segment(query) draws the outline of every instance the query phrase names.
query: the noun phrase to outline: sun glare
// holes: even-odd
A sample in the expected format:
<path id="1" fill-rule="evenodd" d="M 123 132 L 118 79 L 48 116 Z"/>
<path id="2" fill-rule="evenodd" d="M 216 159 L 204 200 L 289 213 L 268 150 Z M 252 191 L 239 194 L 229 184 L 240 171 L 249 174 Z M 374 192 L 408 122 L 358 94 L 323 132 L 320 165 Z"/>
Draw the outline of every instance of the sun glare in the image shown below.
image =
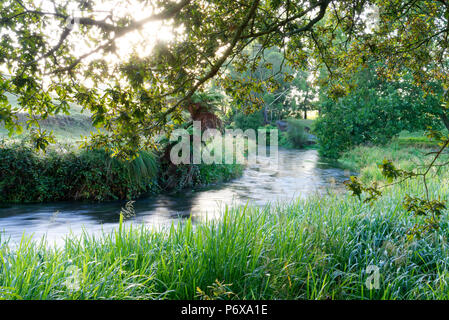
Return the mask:
<path id="1" fill-rule="evenodd" d="M 141 57 L 148 56 L 158 41 L 170 41 L 174 37 L 172 21 L 165 21 L 162 23 L 158 21 L 146 23 L 138 30 L 126 34 L 116 40 L 116 51 L 114 55 L 105 55 L 102 51 L 91 55 L 86 61 L 102 58 L 115 63 L 125 60 L 132 54 Z M 157 9 L 147 5 L 138 2 L 131 5 L 125 1 L 117 1 L 108 0 L 95 2 L 92 15 L 90 12 L 88 16 L 98 21 L 112 22 L 111 18 L 115 21 L 123 17 L 128 17 L 134 21 L 138 21 L 157 13 Z M 79 31 L 79 27 L 75 22 L 76 40 L 74 41 L 77 55 L 84 55 L 96 48 L 91 46 L 88 36 Z M 58 41 L 61 33 L 61 27 L 60 22 L 56 22 L 47 26 L 48 31 L 47 34 L 55 45 Z M 42 0 L 40 1 L 35 1 L 32 9 L 39 9 L 46 12 L 54 12 L 54 5 L 52 1 L 48 0 Z M 70 3 L 67 12 L 73 17 L 84 17 L 87 15 L 77 8 L 77 3 Z M 176 30 L 177 34 L 182 33 L 182 28 Z M 92 30 L 93 36 L 97 31 Z M 98 37 L 100 35 L 98 30 Z"/>

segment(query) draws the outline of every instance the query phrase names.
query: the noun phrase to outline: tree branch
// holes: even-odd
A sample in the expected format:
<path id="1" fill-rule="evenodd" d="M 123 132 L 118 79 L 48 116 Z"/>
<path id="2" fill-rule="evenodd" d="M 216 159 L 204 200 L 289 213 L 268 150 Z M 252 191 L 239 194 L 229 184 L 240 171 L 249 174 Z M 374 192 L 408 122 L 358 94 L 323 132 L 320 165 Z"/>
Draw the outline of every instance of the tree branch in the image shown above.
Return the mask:
<path id="1" fill-rule="evenodd" d="M 319 14 L 306 25 L 300 28 L 294 30 L 288 33 L 287 36 L 289 36 L 303 32 L 308 31 L 310 31 L 314 25 L 320 21 L 324 16 L 327 9 L 331 1 L 332 0 L 324 0 L 320 5 L 320 10 Z"/>
<path id="2" fill-rule="evenodd" d="M 188 92 L 184 97 L 171 107 L 162 114 L 161 121 L 165 119 L 166 117 L 183 103 L 189 100 L 202 84 L 216 75 L 221 67 L 229 56 L 231 55 L 233 50 L 239 41 L 244 30 L 248 25 L 250 21 L 254 16 L 257 10 L 260 0 L 254 0 L 250 9 L 247 15 L 236 31 L 231 41 L 229 46 L 223 54 L 221 58 L 216 61 L 208 73 L 201 78 Z M 159 120 L 153 127 L 157 126 L 160 122 Z"/>

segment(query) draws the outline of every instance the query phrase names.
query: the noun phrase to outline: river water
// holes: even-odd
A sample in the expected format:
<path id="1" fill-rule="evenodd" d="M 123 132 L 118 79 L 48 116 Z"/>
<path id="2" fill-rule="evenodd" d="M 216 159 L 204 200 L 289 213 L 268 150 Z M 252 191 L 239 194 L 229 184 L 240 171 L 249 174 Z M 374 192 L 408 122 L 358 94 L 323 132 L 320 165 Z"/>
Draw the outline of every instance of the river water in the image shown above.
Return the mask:
<path id="1" fill-rule="evenodd" d="M 348 179 L 349 172 L 338 168 L 333 164 L 322 161 L 316 150 L 289 150 L 279 149 L 278 164 L 275 168 L 263 162 L 246 168 L 242 177 L 229 182 L 194 190 L 190 190 L 171 195 L 162 195 L 137 200 L 134 204 L 136 215 L 131 219 L 133 224 L 143 224 L 153 227 L 167 226 L 174 222 L 193 216 L 194 220 L 199 220 L 212 217 L 217 217 L 226 205 L 233 206 L 249 203 L 260 206 L 281 201 L 290 201 L 299 197 L 304 198 L 313 194 L 323 194 L 343 190 L 343 181 Z M 1 205 L 0 210 L 0 233 L 2 239 L 8 238 L 12 244 L 17 243 L 24 235 L 39 239 L 45 236 L 48 242 L 62 243 L 63 239 L 68 235 L 78 235 L 84 231 L 95 234 L 110 231 L 118 226 L 120 209 L 126 204 L 124 200 L 104 203 L 67 202 L 21 205 Z"/>

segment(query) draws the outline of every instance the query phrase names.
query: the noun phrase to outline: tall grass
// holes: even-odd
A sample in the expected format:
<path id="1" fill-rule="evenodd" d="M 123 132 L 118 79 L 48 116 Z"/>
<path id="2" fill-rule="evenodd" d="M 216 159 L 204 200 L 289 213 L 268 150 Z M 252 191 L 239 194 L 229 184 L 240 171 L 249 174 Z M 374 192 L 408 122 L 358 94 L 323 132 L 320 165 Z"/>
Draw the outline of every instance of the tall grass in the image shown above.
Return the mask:
<path id="1" fill-rule="evenodd" d="M 422 193 L 422 186 L 414 180 L 403 185 L 394 187 L 371 207 L 350 196 L 336 196 L 318 197 L 286 204 L 258 208 L 249 206 L 225 210 L 222 219 L 194 225 L 189 221 L 165 231 L 155 231 L 122 223 L 116 231 L 97 237 L 85 234 L 79 238 L 68 237 L 61 248 L 51 247 L 44 242 L 35 242 L 24 238 L 16 248 L 0 239 L 0 297 L 14 299 L 198 299 L 202 298 L 251 299 L 449 299 L 449 246 L 447 242 L 449 227 L 447 216 L 443 218 L 439 230 L 410 243 L 403 234 L 418 221 L 404 212 L 400 202 L 405 194 Z M 433 195 L 447 200 L 449 196 L 448 174 L 432 179 L 429 187 Z M 369 275 L 366 271 L 370 265 L 379 267 L 380 289 L 367 289 L 366 282 Z M 79 287 L 74 290 L 67 286 L 68 270 L 74 266 L 78 269 Z"/>
<path id="2" fill-rule="evenodd" d="M 393 160 L 396 167 L 406 170 L 421 170 L 432 161 L 435 154 L 428 154 L 431 152 L 439 149 L 438 145 L 415 143 L 411 143 L 415 140 L 408 140 L 408 144 L 403 142 L 407 140 L 402 137 L 402 140 L 398 139 L 393 140 L 388 146 L 362 146 L 356 147 L 342 155 L 339 161 L 342 166 L 359 172 L 360 179 L 366 183 L 374 181 L 382 181 L 386 178 L 382 174 L 378 166 L 384 159 Z M 449 160 L 449 156 L 446 151 L 441 157 L 441 164 Z M 436 174 L 444 168 L 438 171 L 434 170 Z"/>

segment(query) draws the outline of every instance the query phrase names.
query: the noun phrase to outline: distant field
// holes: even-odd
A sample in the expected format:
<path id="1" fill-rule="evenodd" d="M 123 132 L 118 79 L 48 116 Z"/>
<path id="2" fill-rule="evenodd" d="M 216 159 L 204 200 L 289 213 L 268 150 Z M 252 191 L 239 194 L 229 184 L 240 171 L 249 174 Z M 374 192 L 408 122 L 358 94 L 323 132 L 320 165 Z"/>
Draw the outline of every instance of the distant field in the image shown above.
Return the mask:
<path id="1" fill-rule="evenodd" d="M 400 133 L 398 137 L 394 139 L 400 145 L 407 146 L 411 145 L 416 146 L 420 146 L 424 147 L 429 146 L 434 146 L 438 145 L 438 142 L 430 139 L 426 136 L 424 131 L 421 131 L 413 132 L 404 131 Z"/>
<path id="2" fill-rule="evenodd" d="M 317 119 L 319 114 L 317 110 L 312 110 L 314 111 L 308 111 L 307 114 L 307 118 L 311 120 L 313 120 Z"/>
<path id="3" fill-rule="evenodd" d="M 51 117 L 42 121 L 40 126 L 45 130 L 53 132 L 58 142 L 65 143 L 76 143 L 82 140 L 82 136 L 89 135 L 91 131 L 96 131 L 96 128 L 93 127 L 91 123 L 90 113 L 87 111 L 83 111 L 81 107 L 71 103 L 70 115 L 63 115 L 63 114 Z M 21 113 L 19 116 L 19 120 L 23 125 L 24 130 L 22 134 L 18 135 L 14 135 L 10 138 L 7 131 L 2 122 L 0 125 L 0 138 L 16 139 L 19 140 L 24 138 L 29 134 L 29 130 L 26 129 L 27 114 Z M 17 99 L 10 95 L 8 99 L 13 107 L 18 105 Z"/>

